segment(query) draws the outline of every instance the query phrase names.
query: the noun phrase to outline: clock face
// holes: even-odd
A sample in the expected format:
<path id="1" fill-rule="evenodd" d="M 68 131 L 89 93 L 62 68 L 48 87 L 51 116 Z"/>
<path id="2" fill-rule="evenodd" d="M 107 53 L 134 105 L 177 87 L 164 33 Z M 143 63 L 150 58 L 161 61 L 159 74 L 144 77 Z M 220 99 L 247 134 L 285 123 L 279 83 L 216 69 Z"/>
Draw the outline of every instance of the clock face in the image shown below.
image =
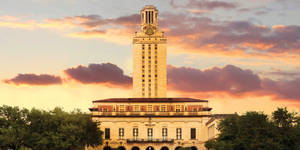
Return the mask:
<path id="1" fill-rule="evenodd" d="M 151 26 L 147 26 L 149 27 L 146 27 L 145 34 L 150 35 L 154 34 L 154 31 Z"/>
<path id="2" fill-rule="evenodd" d="M 146 31 L 147 36 L 148 35 L 150 35 L 154 34 L 153 30 L 150 28 L 149 27 Z"/>

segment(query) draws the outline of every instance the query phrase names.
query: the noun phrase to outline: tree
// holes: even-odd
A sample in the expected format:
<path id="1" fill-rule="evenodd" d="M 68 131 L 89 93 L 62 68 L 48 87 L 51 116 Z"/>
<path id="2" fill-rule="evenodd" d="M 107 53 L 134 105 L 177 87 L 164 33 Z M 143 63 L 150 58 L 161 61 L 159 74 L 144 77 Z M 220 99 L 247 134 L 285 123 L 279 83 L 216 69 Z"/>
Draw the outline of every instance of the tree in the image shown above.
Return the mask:
<path id="1" fill-rule="evenodd" d="M 0 149 L 10 149 L 17 150 L 21 148 L 24 145 L 26 137 L 29 135 L 28 128 L 28 123 L 27 119 L 29 111 L 26 109 L 22 109 L 22 110 L 17 107 L 3 106 L 1 107 L 0 108 Z"/>
<path id="2" fill-rule="evenodd" d="M 64 111 L 60 108 L 56 108 L 49 112 L 33 109 L 31 111 L 28 117 L 29 121 L 31 122 L 30 127 L 31 132 L 33 136 L 28 140 L 28 147 L 29 147 L 35 150 L 47 149 L 48 150 L 57 150 L 82 149 L 86 146 L 91 146 L 93 147 L 102 144 L 102 132 L 98 129 L 98 124 L 92 121 L 90 115 L 83 113 L 78 110 L 68 113 Z"/>
<path id="3" fill-rule="evenodd" d="M 219 123 L 218 129 L 220 132 L 219 136 L 215 139 L 207 141 L 205 144 L 206 148 L 210 149 L 221 150 L 281 150 L 295 150 L 299 149 L 300 140 L 299 127 L 299 118 L 297 118 L 295 113 L 290 113 L 285 109 L 280 108 L 274 112 L 270 120 L 267 115 L 259 112 L 248 112 L 245 114 L 240 116 L 236 115 L 226 118 Z"/>
<path id="4" fill-rule="evenodd" d="M 56 108 L 51 111 L 47 111 L 35 109 L 31 109 L 30 111 L 26 109 L 19 109 L 18 107 L 2 106 L 0 109 L 0 149 L 5 150 L 9 149 L 18 150 L 23 147 L 25 148 L 29 148 L 33 150 L 63 150 L 82 149 L 86 146 L 90 146 L 94 147 L 102 144 L 102 131 L 99 130 L 97 123 L 92 121 L 90 114 L 82 113 L 79 109 L 72 112 L 65 112 L 60 108 Z"/>

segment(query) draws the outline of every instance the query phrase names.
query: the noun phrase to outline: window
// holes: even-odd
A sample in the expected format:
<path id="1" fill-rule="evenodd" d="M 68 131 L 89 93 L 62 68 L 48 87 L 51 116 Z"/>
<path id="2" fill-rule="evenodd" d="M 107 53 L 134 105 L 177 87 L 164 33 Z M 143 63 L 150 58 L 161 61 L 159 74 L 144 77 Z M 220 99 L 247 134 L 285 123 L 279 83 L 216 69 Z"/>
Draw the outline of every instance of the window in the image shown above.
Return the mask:
<path id="1" fill-rule="evenodd" d="M 147 111 L 148 110 L 149 111 L 153 111 L 153 109 L 152 105 L 148 105 Z"/>
<path id="2" fill-rule="evenodd" d="M 159 76 L 157 75 L 156 73 L 155 77 Z"/>
<path id="3" fill-rule="evenodd" d="M 153 137 L 153 128 L 148 128 L 147 134 L 148 136 L 148 140 L 152 141 Z"/>
<path id="4" fill-rule="evenodd" d="M 176 128 L 176 139 L 182 139 L 182 129 L 180 128 Z"/>
<path id="5" fill-rule="evenodd" d="M 143 77 L 145 77 L 144 73 L 142 76 Z"/>
<path id="6" fill-rule="evenodd" d="M 145 82 L 144 78 L 143 80 L 142 78 L 142 82 Z"/>
<path id="7" fill-rule="evenodd" d="M 123 112 L 125 111 L 125 109 L 124 105 L 120 105 L 120 111 Z"/>
<path id="8" fill-rule="evenodd" d="M 144 50 L 145 49 L 145 45 L 143 43 L 142 45 L 142 49 Z"/>
<path id="9" fill-rule="evenodd" d="M 119 128 L 119 138 L 122 139 L 124 138 L 124 128 Z"/>
<path id="10" fill-rule="evenodd" d="M 196 128 L 191 128 L 191 139 L 196 139 Z"/>
<path id="11" fill-rule="evenodd" d="M 151 82 L 151 79 L 147 80 L 150 82 Z"/>
<path id="12" fill-rule="evenodd" d="M 138 109 L 141 108 L 137 105 L 134 105 L 133 110 L 134 111 L 136 112 L 140 110 Z"/>
<path id="13" fill-rule="evenodd" d="M 108 111 L 107 108 L 103 108 L 103 112 L 107 112 Z"/>
<path id="14" fill-rule="evenodd" d="M 148 75 L 148 77 L 151 77 L 151 75 Z"/>
<path id="15" fill-rule="evenodd" d="M 167 140 L 167 128 L 162 128 L 162 134 L 163 140 Z"/>
<path id="16" fill-rule="evenodd" d="M 157 50 L 157 44 L 155 44 L 155 50 Z"/>
<path id="17" fill-rule="evenodd" d="M 164 112 L 166 111 L 166 106 L 164 105 L 161 106 L 161 111 Z"/>
<path id="18" fill-rule="evenodd" d="M 151 56 L 147 57 L 150 59 L 151 59 Z"/>
<path id="19" fill-rule="evenodd" d="M 176 105 L 175 111 L 178 112 L 180 112 L 181 111 L 180 106 L 181 105 Z"/>
<path id="20" fill-rule="evenodd" d="M 110 139 L 110 128 L 105 128 L 105 139 Z"/>
<path id="21" fill-rule="evenodd" d="M 151 48 L 151 44 L 149 44 L 148 47 L 149 51 Z"/>
<path id="22" fill-rule="evenodd" d="M 137 140 L 138 134 L 138 128 L 133 128 L 133 136 L 135 140 Z"/>

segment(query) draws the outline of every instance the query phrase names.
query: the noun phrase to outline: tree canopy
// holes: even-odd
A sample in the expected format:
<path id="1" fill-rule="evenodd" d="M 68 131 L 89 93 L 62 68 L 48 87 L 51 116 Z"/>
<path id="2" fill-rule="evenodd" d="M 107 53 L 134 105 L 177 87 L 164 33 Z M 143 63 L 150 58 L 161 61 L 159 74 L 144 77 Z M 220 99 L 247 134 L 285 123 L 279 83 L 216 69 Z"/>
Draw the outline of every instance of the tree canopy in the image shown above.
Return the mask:
<path id="1" fill-rule="evenodd" d="M 46 111 L 37 109 L 21 109 L 18 107 L 2 106 L 0 109 L 0 149 L 3 150 L 9 149 L 18 150 L 22 148 L 28 148 L 34 150 L 62 150 L 81 149 L 86 146 L 90 146 L 94 147 L 98 145 L 102 144 L 102 132 L 98 129 L 98 124 L 92 121 L 90 114 L 83 113 L 78 110 L 70 112 L 65 112 L 60 108 L 56 108 L 50 111 Z"/>
<path id="2" fill-rule="evenodd" d="M 263 113 L 259 112 L 248 112 L 242 116 L 236 115 L 221 120 L 218 126 L 220 133 L 217 138 L 210 140 L 205 143 L 206 148 L 210 149 L 219 150 L 284 150 L 300 150 L 300 120 L 298 116 L 294 113 L 288 112 L 286 108 L 279 108 L 273 112 L 271 117 L 269 117 Z"/>

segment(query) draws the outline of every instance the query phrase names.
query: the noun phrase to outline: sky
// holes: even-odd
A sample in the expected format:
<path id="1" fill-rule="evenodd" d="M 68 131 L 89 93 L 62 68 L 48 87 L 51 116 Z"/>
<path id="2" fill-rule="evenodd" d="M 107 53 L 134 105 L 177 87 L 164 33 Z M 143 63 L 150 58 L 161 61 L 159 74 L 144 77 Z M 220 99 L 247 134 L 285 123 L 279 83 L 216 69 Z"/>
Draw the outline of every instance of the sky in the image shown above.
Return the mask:
<path id="1" fill-rule="evenodd" d="M 154 0 L 0 0 L 0 105 L 7 105 L 50 110 L 58 106 L 70 111 L 77 108 L 87 112 L 93 100 L 109 98 L 132 97 L 132 38 L 135 31 L 139 30 L 139 12 L 146 5 L 154 5 L 159 11 L 159 28 L 164 31 L 168 41 L 167 49 L 168 77 L 168 97 L 188 97 L 209 100 L 209 106 L 213 108 L 212 113 L 244 113 L 248 111 L 262 111 L 269 114 L 278 107 L 287 107 L 290 111 L 300 112 L 300 38 L 300 0 Z"/>

